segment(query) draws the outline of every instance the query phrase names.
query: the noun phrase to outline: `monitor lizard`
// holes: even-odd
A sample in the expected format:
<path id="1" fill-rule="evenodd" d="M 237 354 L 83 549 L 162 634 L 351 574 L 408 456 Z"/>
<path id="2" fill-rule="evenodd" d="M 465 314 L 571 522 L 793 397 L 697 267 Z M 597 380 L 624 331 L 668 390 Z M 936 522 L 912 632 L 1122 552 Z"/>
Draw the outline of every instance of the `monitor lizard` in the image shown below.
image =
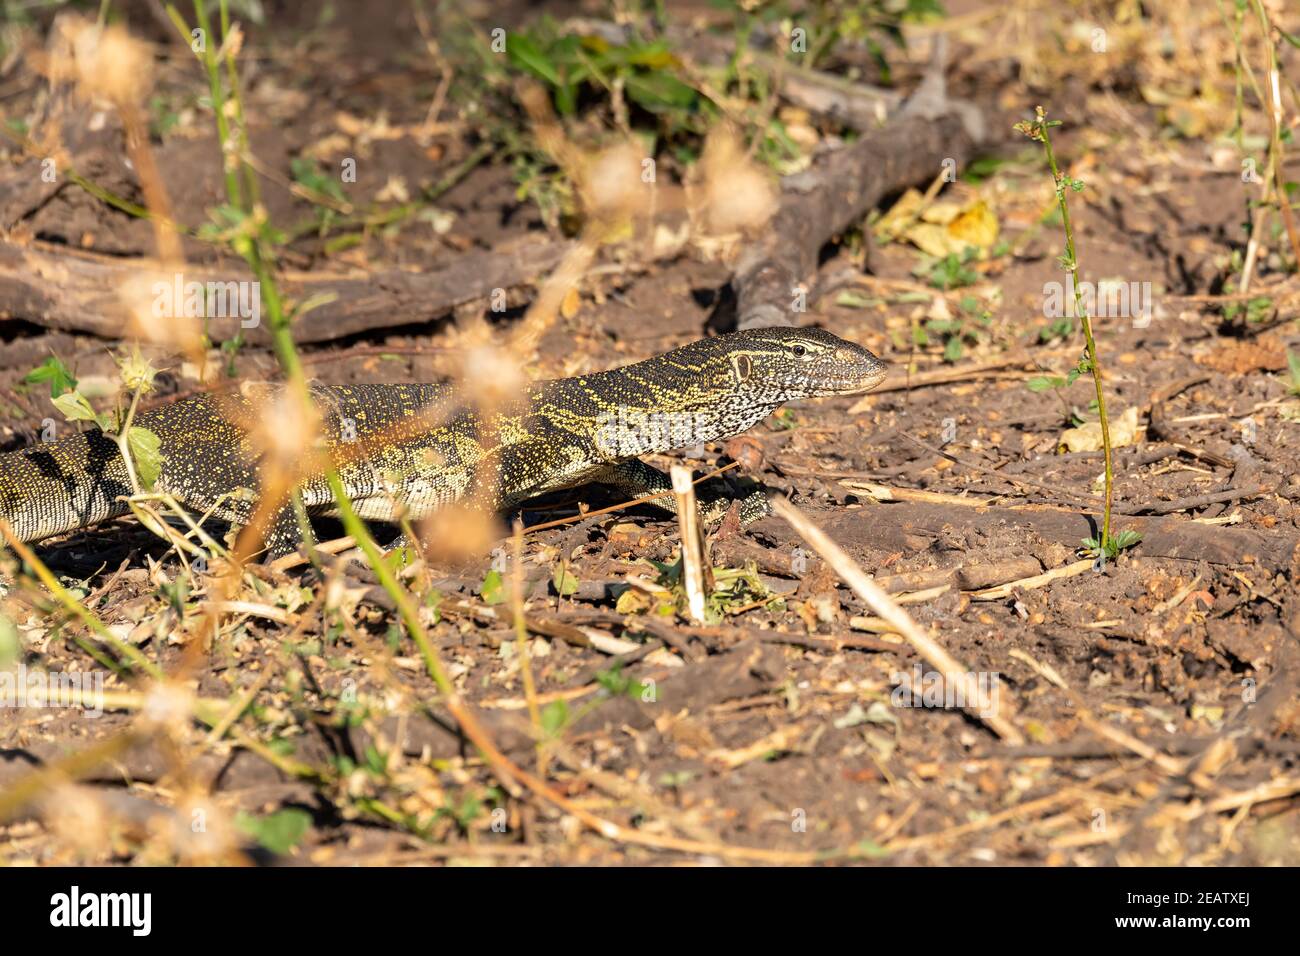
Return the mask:
<path id="1" fill-rule="evenodd" d="M 378 521 L 417 520 L 449 502 L 469 500 L 505 511 L 546 492 L 598 482 L 634 496 L 671 490 L 670 478 L 638 457 L 739 435 L 790 400 L 868 392 L 884 378 L 886 364 L 869 350 L 816 328 L 759 328 L 702 339 L 644 361 L 607 371 L 529 384 L 518 399 L 485 415 L 475 409 L 462 385 L 410 384 L 311 385 L 325 445 L 337 460 L 340 477 L 361 518 Z M 265 388 L 194 396 L 139 413 L 134 422 L 158 435 L 163 463 L 153 490 L 171 495 L 182 506 L 242 526 L 254 513 L 261 469 L 254 433 L 275 391 Z M 22 541 L 37 541 L 129 513 L 130 476 L 113 437 L 90 430 L 0 456 L 0 513 Z M 301 533 L 289 504 L 279 509 L 266 534 L 266 554 L 276 558 L 301 546 Z M 308 514 L 330 514 L 337 506 L 322 472 L 308 473 L 297 489 Z M 742 500 L 741 517 L 745 524 L 767 513 L 768 500 L 760 490 Z M 718 495 L 704 500 L 707 521 L 723 513 L 731 499 Z M 670 494 L 653 502 L 672 511 L 676 501 Z"/>

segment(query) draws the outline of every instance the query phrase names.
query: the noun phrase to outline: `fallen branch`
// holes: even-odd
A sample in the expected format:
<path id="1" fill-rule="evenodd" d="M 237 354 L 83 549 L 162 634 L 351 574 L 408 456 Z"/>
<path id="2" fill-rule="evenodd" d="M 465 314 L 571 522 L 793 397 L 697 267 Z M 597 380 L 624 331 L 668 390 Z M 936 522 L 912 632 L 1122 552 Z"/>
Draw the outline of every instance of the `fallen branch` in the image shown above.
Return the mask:
<path id="1" fill-rule="evenodd" d="M 822 246 L 853 225 L 888 195 L 911 185 L 930 182 L 943 172 L 948 160 L 962 167 L 972 155 L 982 122 L 977 115 L 947 100 L 943 82 L 942 44 L 929 73 L 911 99 L 881 128 L 864 134 L 852 145 L 832 153 L 806 171 L 784 178 L 782 203 L 759 240 L 748 247 L 736 265 L 732 282 L 737 301 L 738 329 L 797 324 L 798 315 L 807 309 L 803 281 L 815 271 Z"/>
<path id="2" fill-rule="evenodd" d="M 298 343 L 317 343 L 381 329 L 426 322 L 445 316 L 461 304 L 490 299 L 496 290 L 511 290 L 531 285 L 561 261 L 572 244 L 564 241 L 524 244 L 515 249 L 463 253 L 421 272 L 391 270 L 371 273 L 283 272 L 278 275 L 281 292 L 289 301 L 300 303 L 313 299 L 320 303 L 293 320 L 292 331 Z M 170 279 L 175 271 L 149 259 L 102 256 L 36 240 L 26 244 L 0 239 L 0 315 L 48 327 L 112 338 L 122 337 L 131 316 L 120 289 L 139 283 L 142 275 Z M 186 268 L 182 282 L 217 283 L 250 282 L 254 279 L 243 267 Z M 208 334 L 215 340 L 234 338 L 241 330 L 240 316 L 215 316 L 208 320 Z M 269 329 L 261 321 L 242 332 L 252 344 L 270 343 Z M 152 301 L 133 303 L 148 316 Z"/>

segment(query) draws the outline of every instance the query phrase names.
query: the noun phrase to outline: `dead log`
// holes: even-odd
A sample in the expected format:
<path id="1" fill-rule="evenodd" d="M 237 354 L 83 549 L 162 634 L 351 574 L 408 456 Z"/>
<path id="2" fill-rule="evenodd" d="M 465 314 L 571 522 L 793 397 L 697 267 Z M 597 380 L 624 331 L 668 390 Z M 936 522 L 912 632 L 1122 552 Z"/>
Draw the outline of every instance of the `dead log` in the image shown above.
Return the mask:
<path id="1" fill-rule="evenodd" d="M 836 235 L 851 227 L 887 196 L 908 186 L 928 183 L 943 172 L 945 159 L 952 159 L 959 169 L 972 155 L 974 143 L 960 116 L 954 112 L 932 120 L 921 116 L 899 116 L 874 133 L 864 135 L 857 143 L 831 154 L 809 171 L 784 178 L 781 205 L 759 241 L 748 248 L 737 264 L 732 283 L 736 293 L 738 329 L 795 324 L 807 305 L 800 293 L 804 280 L 814 272 L 821 248 Z"/>
<path id="2" fill-rule="evenodd" d="M 428 322 L 445 316 L 458 306 L 491 298 L 495 290 L 511 290 L 530 285 L 558 264 L 572 244 L 548 241 L 523 245 L 513 250 L 477 251 L 460 254 L 421 272 L 389 270 L 371 273 L 281 272 L 277 277 L 281 294 L 290 304 L 329 294 L 334 298 L 306 312 L 292 322 L 296 342 L 317 343 L 391 327 Z M 0 318 L 22 319 L 43 326 L 113 338 L 122 337 L 129 315 L 120 289 L 143 274 L 159 273 L 156 261 L 107 257 L 49 243 L 0 240 Z M 253 276 L 244 267 L 186 268 L 182 282 L 217 283 L 252 282 Z M 236 315 L 209 318 L 208 333 L 215 341 L 233 338 L 241 329 L 241 318 Z M 259 345 L 271 341 L 264 314 L 257 325 L 244 329 L 246 339 Z"/>
<path id="3" fill-rule="evenodd" d="M 738 329 L 795 324 L 808 307 L 802 283 L 815 271 L 822 246 L 853 225 L 884 198 L 909 186 L 928 184 L 947 169 L 963 167 L 984 135 L 983 117 L 972 106 L 947 99 L 944 80 L 946 43 L 939 41 L 926 77 L 910 99 L 878 130 L 865 133 L 855 144 L 830 154 L 811 169 L 783 180 L 783 197 L 778 211 L 758 242 L 748 248 L 737 264 L 732 283 L 736 296 Z"/>

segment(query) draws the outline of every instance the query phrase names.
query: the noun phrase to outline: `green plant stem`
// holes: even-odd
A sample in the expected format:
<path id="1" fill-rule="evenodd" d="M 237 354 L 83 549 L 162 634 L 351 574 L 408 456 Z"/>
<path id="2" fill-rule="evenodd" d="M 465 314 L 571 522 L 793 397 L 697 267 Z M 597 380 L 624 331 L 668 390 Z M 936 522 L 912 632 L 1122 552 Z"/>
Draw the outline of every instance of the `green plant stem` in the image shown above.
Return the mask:
<path id="1" fill-rule="evenodd" d="M 221 158 L 227 194 L 233 206 L 242 207 L 242 196 L 237 166 L 230 158 L 230 131 L 225 109 L 225 97 L 221 81 L 219 64 L 214 46 L 216 39 L 212 33 L 204 0 L 194 0 L 194 8 L 198 27 L 203 33 L 204 51 L 195 54 L 207 71 L 209 86 L 221 150 Z M 169 4 L 167 12 L 188 46 L 192 43 L 189 28 L 175 8 Z"/>
<path id="2" fill-rule="evenodd" d="M 365 555 L 380 584 L 393 600 L 405 627 L 421 652 L 429 675 L 442 694 L 442 703 L 506 786 L 516 781 L 561 808 L 578 816 L 588 827 L 608 837 L 633 838 L 620 828 L 590 813 L 549 788 L 545 782 L 516 766 L 498 748 L 477 717 L 458 694 L 419 619 L 418 609 L 383 558 L 367 527 L 356 513 L 336 468 L 331 465 L 324 469 L 324 476 L 336 500 L 343 525 Z M 259 227 L 240 250 L 261 285 L 275 351 L 293 393 L 304 403 L 310 402 L 306 379 L 277 290 L 269 256 L 264 254 L 265 231 Z M 218 71 L 208 71 L 215 103 L 219 98 L 220 75 Z M 237 192 L 238 176 L 232 183 L 228 177 L 227 185 Z M 244 154 L 239 154 L 238 162 L 246 162 Z M 195 0 L 196 9 L 201 7 L 203 0 Z"/>
<path id="3" fill-rule="evenodd" d="M 233 47 L 230 42 L 230 20 L 228 0 L 219 0 L 219 11 L 222 34 L 222 49 L 226 63 L 229 86 L 229 97 L 233 107 L 237 133 L 239 138 L 238 146 L 241 159 L 250 153 L 249 143 Z M 241 161 L 240 166 L 242 170 L 251 208 L 260 203 L 261 199 L 256 170 L 247 161 Z"/>
<path id="4" fill-rule="evenodd" d="M 1098 547 L 1105 556 L 1110 539 L 1113 496 L 1113 453 L 1107 409 L 1105 401 L 1101 368 L 1091 323 L 1091 318 L 1083 307 L 1082 294 L 1072 226 L 1066 194 L 1067 185 L 1057 165 L 1046 124 L 1040 122 L 1041 137 L 1055 185 L 1066 239 L 1066 252 L 1074 290 L 1075 310 L 1080 316 L 1095 389 L 1104 453 L 1104 506 L 1103 525 Z"/>
<path id="5" fill-rule="evenodd" d="M 418 610 L 387 564 L 367 528 L 356 513 L 336 468 L 326 468 L 325 477 L 337 501 L 342 522 L 370 563 L 381 585 L 394 601 L 407 630 L 421 652 L 430 676 L 444 696 L 455 697 L 454 688 L 419 619 Z M 305 372 L 292 337 L 291 324 L 279 294 L 263 233 L 260 228 L 240 251 L 259 284 L 275 353 L 291 390 L 306 409 L 311 403 Z M 230 169 L 227 178 L 227 192 L 232 204 L 251 214 L 255 193 L 241 190 L 238 169 Z M 209 45 L 206 62 L 213 103 L 225 103 L 220 70 L 216 69 L 215 54 Z M 237 70 L 227 50 L 227 79 L 232 88 L 231 97 L 237 97 Z M 195 8 L 201 27 L 206 28 L 207 18 L 203 0 L 195 0 Z M 222 32 L 228 36 L 229 20 L 226 0 L 221 0 Z M 222 113 L 218 110 L 218 129 L 224 143 L 228 134 Z M 238 166 L 248 167 L 240 151 Z"/>
<path id="6" fill-rule="evenodd" d="M 1270 134 L 1270 177 L 1296 265 L 1300 268 L 1300 241 L 1285 184 L 1283 147 L 1281 142 L 1282 104 L 1278 80 L 1279 71 L 1272 27 L 1267 14 L 1260 0 L 1253 0 L 1253 7 L 1258 18 L 1269 60 L 1269 67 L 1265 82 L 1269 95 L 1262 103 L 1269 116 Z"/>
<path id="7" fill-rule="evenodd" d="M 126 467 L 133 496 L 142 493 L 129 444 L 129 435 L 143 389 L 137 388 L 134 392 L 126 415 L 117 434 L 114 438 Z"/>

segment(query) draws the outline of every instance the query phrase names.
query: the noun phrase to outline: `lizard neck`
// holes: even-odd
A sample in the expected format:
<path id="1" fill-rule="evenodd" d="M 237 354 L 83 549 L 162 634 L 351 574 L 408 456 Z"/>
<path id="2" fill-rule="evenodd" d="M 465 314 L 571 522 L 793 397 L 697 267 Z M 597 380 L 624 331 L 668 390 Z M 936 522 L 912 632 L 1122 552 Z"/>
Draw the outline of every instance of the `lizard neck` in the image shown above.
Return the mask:
<path id="1" fill-rule="evenodd" d="M 540 397 L 549 409 L 563 408 L 568 431 L 577 432 L 600 458 L 611 459 L 665 452 L 734 437 L 758 423 L 782 404 L 781 399 L 737 387 L 728 362 L 706 362 L 684 366 L 659 359 L 640 363 L 620 369 L 548 383 Z"/>

